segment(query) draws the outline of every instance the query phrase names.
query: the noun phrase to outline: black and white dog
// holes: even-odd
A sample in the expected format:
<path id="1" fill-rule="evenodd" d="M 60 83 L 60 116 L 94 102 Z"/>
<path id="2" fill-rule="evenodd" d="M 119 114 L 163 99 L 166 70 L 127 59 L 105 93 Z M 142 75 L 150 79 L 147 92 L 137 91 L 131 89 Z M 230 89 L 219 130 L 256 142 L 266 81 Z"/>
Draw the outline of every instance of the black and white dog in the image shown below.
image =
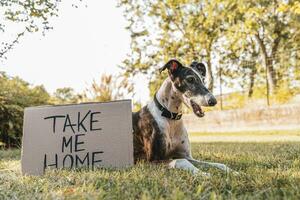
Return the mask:
<path id="1" fill-rule="evenodd" d="M 183 103 L 192 108 L 194 113 L 198 117 L 203 117 L 204 113 L 200 106 L 213 106 L 217 103 L 216 99 L 208 90 L 204 84 L 204 78 L 206 74 L 205 64 L 193 62 L 190 67 L 184 67 L 178 60 L 172 59 L 160 69 L 160 73 L 167 68 L 169 76 L 163 83 L 155 95 L 153 100 L 139 111 L 133 114 L 134 157 L 135 161 L 144 160 L 151 162 L 156 161 L 164 161 L 168 162 L 169 167 L 189 170 L 195 173 L 202 173 L 207 175 L 207 173 L 201 172 L 193 164 L 198 164 L 205 168 L 214 167 L 227 172 L 231 170 L 224 164 L 194 160 L 191 154 L 191 148 L 186 128 L 184 127 L 181 111 Z"/>

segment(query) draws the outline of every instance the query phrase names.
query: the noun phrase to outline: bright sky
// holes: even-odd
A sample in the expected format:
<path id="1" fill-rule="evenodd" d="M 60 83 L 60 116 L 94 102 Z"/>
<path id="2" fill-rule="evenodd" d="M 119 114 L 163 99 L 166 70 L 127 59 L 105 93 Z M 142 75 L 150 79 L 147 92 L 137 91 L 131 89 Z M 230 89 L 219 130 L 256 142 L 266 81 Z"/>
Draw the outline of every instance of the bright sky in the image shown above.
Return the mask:
<path id="1" fill-rule="evenodd" d="M 59 15 L 52 24 L 54 29 L 43 36 L 40 34 L 28 34 L 6 55 L 7 59 L 0 65 L 5 67 L 0 70 L 6 72 L 12 76 L 18 76 L 34 85 L 43 84 L 49 92 L 53 92 L 56 88 L 65 87 L 72 87 L 79 93 L 89 86 L 93 79 L 99 79 L 102 73 L 116 74 L 119 70 L 118 67 L 129 51 L 130 35 L 125 29 L 126 22 L 122 14 L 122 10 L 116 7 L 116 1 L 107 0 L 105 1 L 85 0 L 87 7 L 83 5 L 76 9 L 67 4 L 62 4 Z M 145 102 L 148 97 L 148 92 L 147 85 L 138 84 L 136 99 Z"/>

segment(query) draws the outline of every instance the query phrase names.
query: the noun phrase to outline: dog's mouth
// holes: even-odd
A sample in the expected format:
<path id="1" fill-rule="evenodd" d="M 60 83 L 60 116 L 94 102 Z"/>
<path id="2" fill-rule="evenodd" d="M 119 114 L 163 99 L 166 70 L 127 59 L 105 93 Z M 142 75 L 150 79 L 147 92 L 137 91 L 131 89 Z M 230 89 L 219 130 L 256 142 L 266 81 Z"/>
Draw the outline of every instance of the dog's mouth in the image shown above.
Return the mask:
<path id="1" fill-rule="evenodd" d="M 192 107 L 194 114 L 198 117 L 204 117 L 205 114 L 204 113 L 201 108 L 201 106 L 200 106 L 192 100 L 190 100 L 190 103 Z"/>

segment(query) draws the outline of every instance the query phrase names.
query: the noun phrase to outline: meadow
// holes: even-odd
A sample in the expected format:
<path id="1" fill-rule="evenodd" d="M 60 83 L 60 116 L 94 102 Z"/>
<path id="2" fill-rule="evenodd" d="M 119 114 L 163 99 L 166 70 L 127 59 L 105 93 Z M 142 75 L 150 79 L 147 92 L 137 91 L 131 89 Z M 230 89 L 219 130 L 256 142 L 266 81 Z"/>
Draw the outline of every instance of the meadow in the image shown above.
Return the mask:
<path id="1" fill-rule="evenodd" d="M 224 163 L 241 174 L 237 176 L 226 174 L 214 169 L 208 171 L 213 175 L 210 178 L 194 175 L 188 172 L 176 169 L 169 169 L 162 164 L 155 164 L 139 163 L 131 168 L 121 170 L 105 169 L 97 169 L 93 171 L 89 171 L 84 169 L 67 171 L 69 170 L 48 171 L 45 175 L 40 177 L 22 176 L 20 170 L 20 150 L 0 150 L 0 199 L 300 199 L 300 142 L 290 141 L 275 141 L 269 142 L 268 140 L 259 142 L 220 142 L 192 143 L 193 156 L 197 159 Z M 192 136 L 204 136 L 208 134 L 193 133 Z M 273 135 L 282 134 L 282 132 L 274 132 Z M 238 135 L 236 132 L 231 135 Z M 240 137 L 246 136 L 243 133 Z"/>

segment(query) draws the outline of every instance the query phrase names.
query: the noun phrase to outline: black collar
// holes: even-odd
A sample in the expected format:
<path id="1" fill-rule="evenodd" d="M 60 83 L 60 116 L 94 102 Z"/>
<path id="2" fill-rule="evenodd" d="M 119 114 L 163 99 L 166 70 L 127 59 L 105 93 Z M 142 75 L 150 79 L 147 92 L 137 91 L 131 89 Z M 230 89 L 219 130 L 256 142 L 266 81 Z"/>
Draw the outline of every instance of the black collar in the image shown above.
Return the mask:
<path id="1" fill-rule="evenodd" d="M 160 111 L 162 111 L 161 116 L 174 120 L 180 120 L 182 116 L 182 114 L 180 113 L 175 113 L 171 112 L 167 109 L 161 105 L 157 99 L 156 94 L 154 96 L 154 100 L 155 104 Z"/>

